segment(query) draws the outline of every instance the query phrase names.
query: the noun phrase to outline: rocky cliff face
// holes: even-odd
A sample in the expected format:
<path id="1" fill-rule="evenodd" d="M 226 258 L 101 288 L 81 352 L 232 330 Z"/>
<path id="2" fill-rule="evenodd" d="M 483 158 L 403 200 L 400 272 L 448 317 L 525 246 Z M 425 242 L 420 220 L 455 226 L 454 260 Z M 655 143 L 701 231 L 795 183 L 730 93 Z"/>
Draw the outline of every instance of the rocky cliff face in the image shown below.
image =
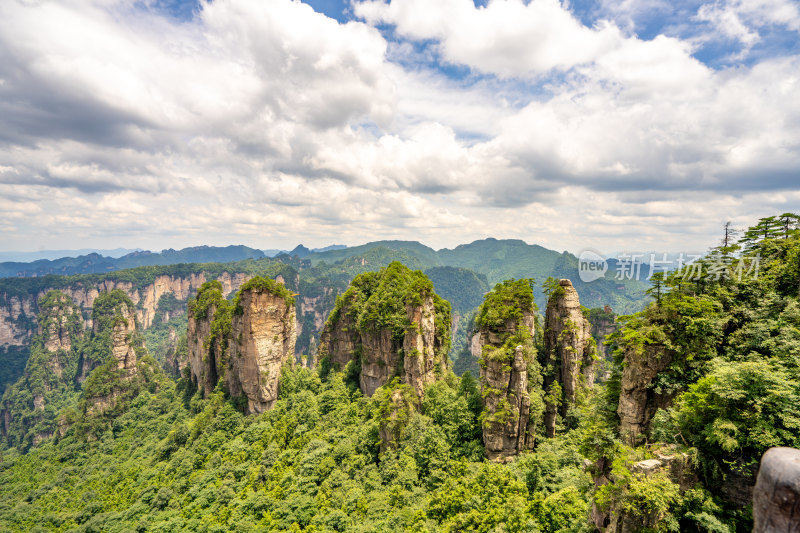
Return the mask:
<path id="1" fill-rule="evenodd" d="M 135 350 L 132 344 L 132 338 L 136 331 L 136 321 L 134 310 L 130 308 L 126 305 L 122 305 L 119 310 L 119 314 L 114 323 L 111 338 L 111 348 L 112 354 L 116 360 L 118 370 L 123 370 L 131 374 L 136 372 L 136 367 L 137 359 Z"/>
<path id="2" fill-rule="evenodd" d="M 40 302 L 41 311 L 38 319 L 39 327 L 38 334 L 42 340 L 45 351 L 53 353 L 49 356 L 49 369 L 56 377 L 61 378 L 67 364 L 66 358 L 74 343 L 83 336 L 83 318 L 77 305 L 65 294 L 59 291 L 50 291 Z"/>
<path id="3" fill-rule="evenodd" d="M 188 362 L 193 382 L 208 395 L 214 390 L 219 378 L 219 361 L 222 357 L 220 339 L 215 339 L 210 336 L 213 321 L 218 307 L 217 303 L 210 303 L 202 312 L 198 312 L 194 306 L 189 305 L 187 334 L 188 354 Z M 201 296 L 203 288 L 197 295 Z"/>
<path id="4" fill-rule="evenodd" d="M 85 322 L 80 309 L 67 293 L 51 290 L 38 303 L 39 312 L 38 319 L 39 331 L 34 337 L 23 377 L 8 388 L 3 398 L 4 431 L 14 445 L 36 445 L 53 435 L 56 430 L 66 431 L 66 420 L 57 419 L 58 414 L 50 406 L 75 393 L 75 384 L 84 381 L 84 413 L 90 416 L 102 414 L 115 407 L 128 389 L 128 382 L 139 373 L 137 349 L 143 349 L 142 339 L 136 336 L 136 318 L 134 305 L 124 292 L 117 290 L 100 294 L 94 303 L 91 331 L 84 330 Z M 33 399 L 26 401 L 27 394 Z"/>
<path id="5" fill-rule="evenodd" d="M 102 294 L 95 302 L 92 319 L 92 333 L 89 352 L 98 353 L 101 359 L 96 359 L 84 354 L 82 374 L 85 379 L 84 392 L 84 414 L 89 417 L 101 416 L 114 413 L 129 399 L 135 396 L 140 384 L 140 362 L 137 356 L 137 349 L 144 350 L 142 335 L 137 332 L 137 321 L 134 304 L 121 289 Z"/>
<path id="6" fill-rule="evenodd" d="M 620 418 L 620 433 L 624 440 L 632 444 L 636 441 L 637 436 L 646 431 L 650 421 L 657 410 L 669 406 L 672 396 L 657 393 L 652 389 L 652 385 L 657 375 L 668 367 L 672 361 L 673 354 L 662 345 L 652 344 L 642 347 L 640 351 L 633 346 L 624 348 L 624 367 L 621 380 L 621 388 L 618 408 L 617 412 Z"/>
<path id="7" fill-rule="evenodd" d="M 501 459 L 515 455 L 522 451 L 532 449 L 535 444 L 535 420 L 531 420 L 531 402 L 529 388 L 526 355 L 522 346 L 517 346 L 510 367 L 507 362 L 486 360 L 480 376 L 484 395 L 484 407 L 487 414 L 483 424 L 483 438 L 487 457 L 492 460 Z"/>
<path id="8" fill-rule="evenodd" d="M 229 345 L 230 354 L 224 380 L 232 395 L 244 395 L 248 400 L 247 413 L 261 413 L 271 408 L 278 396 L 278 388 L 281 368 L 284 364 L 293 366 L 295 361 L 294 348 L 296 340 L 296 320 L 294 303 L 288 301 L 283 295 L 272 292 L 268 287 L 255 285 L 250 288 L 245 285 L 239 295 L 239 307 L 234 314 L 232 326 L 232 339 Z"/>
<path id="9" fill-rule="evenodd" d="M 591 333 L 596 343 L 598 357 L 602 360 L 606 360 L 610 361 L 612 357 L 610 351 L 610 347 L 605 345 L 604 342 L 609 335 L 616 331 L 616 325 L 614 312 L 607 304 L 601 311 L 599 308 L 593 309 L 590 315 L 589 320 L 591 324 Z"/>
<path id="10" fill-rule="evenodd" d="M 800 532 L 800 515 L 797 511 L 800 507 L 800 450 L 792 448 L 770 448 L 762 458 L 757 480 L 753 495 L 754 533 L 771 532 Z"/>
<path id="11" fill-rule="evenodd" d="M 35 330 L 30 328 L 28 324 L 35 324 L 35 296 L 25 299 L 20 299 L 19 297 L 0 294 L 0 302 L 5 302 L 5 304 L 0 306 L 0 348 L 6 348 L 12 346 L 22 346 L 28 344 L 31 336 Z"/>
<path id="12" fill-rule="evenodd" d="M 260 413 L 269 410 L 277 398 L 281 366 L 285 364 L 293 365 L 295 361 L 294 350 L 297 329 L 293 295 L 280 284 L 272 280 L 256 277 L 243 285 L 233 304 L 223 298 L 221 283 L 215 281 L 204 284 L 198 292 L 197 298 L 190 303 L 188 332 L 187 337 L 191 374 L 195 382 L 207 394 L 213 390 L 222 378 L 230 395 L 247 398 L 247 413 Z"/>
<path id="13" fill-rule="evenodd" d="M 72 346 L 83 337 L 83 321 L 80 311 L 67 295 L 59 291 L 51 291 L 40 300 L 39 305 L 41 310 L 38 318 L 39 330 L 34 339 L 36 345 L 25 371 L 24 381 L 33 395 L 33 411 L 43 411 L 50 399 L 49 392 L 74 378 L 74 361 L 77 356 L 72 351 Z"/>
<path id="14" fill-rule="evenodd" d="M 544 390 L 550 392 L 554 383 L 558 383 L 561 393 L 560 406 L 555 394 L 549 394 L 546 406 L 545 424 L 548 436 L 554 436 L 557 413 L 565 417 L 570 406 L 574 405 L 580 389 L 593 386 L 596 356 L 596 345 L 591 333 L 591 326 L 582 311 L 578 295 L 570 280 L 562 279 L 550 295 L 546 311 L 544 338 L 546 365 L 544 380 Z"/>
<path id="15" fill-rule="evenodd" d="M 152 325 L 158 311 L 158 304 L 162 296 L 172 293 L 178 301 L 186 302 L 191 294 L 210 278 L 208 274 L 201 272 L 184 276 L 162 275 L 156 276 L 153 282 L 138 289 L 130 282 L 108 279 L 90 284 L 80 281 L 59 290 L 68 296 L 89 317 L 95 299 L 103 293 L 118 289 L 126 293 L 133 303 L 137 321 L 142 329 L 147 329 Z M 36 326 L 37 301 L 52 289 L 45 288 L 37 293 L 22 298 L 0 293 L 0 348 L 11 346 L 21 346 L 28 343 L 33 332 L 31 326 Z M 226 296 L 235 291 L 252 276 L 247 274 L 224 272 L 217 277 L 222 286 L 222 292 Z M 86 323 L 87 328 L 92 327 L 90 318 Z"/>
<path id="16" fill-rule="evenodd" d="M 494 460 L 502 460 L 534 447 L 536 428 L 539 419 L 538 406 L 532 414 L 532 399 L 531 390 L 540 378 L 533 343 L 535 323 L 535 309 L 532 292 L 528 279 L 499 284 L 488 295 L 478 314 L 478 332 L 473 338 L 473 350 L 480 352 L 480 380 L 484 407 L 483 438 L 487 458 Z M 537 407 L 540 398 L 534 394 Z"/>
<path id="17" fill-rule="evenodd" d="M 394 377 L 398 377 L 421 397 L 426 385 L 432 383 L 446 368 L 449 345 L 450 313 L 449 304 L 434 294 L 431 282 L 420 272 L 413 272 L 396 261 L 380 272 L 363 274 L 356 277 L 331 314 L 323 330 L 318 352 L 320 360 L 334 369 L 342 370 L 352 360 L 358 368 L 360 389 L 368 397 Z"/>
<path id="18" fill-rule="evenodd" d="M 350 360 L 361 361 L 362 347 L 361 335 L 357 326 L 357 313 L 356 306 L 361 296 L 355 291 L 351 291 L 342 296 L 337 307 L 330 316 L 321 333 L 318 354 L 318 359 L 325 359 L 334 370 L 343 370 Z"/>
<path id="19" fill-rule="evenodd" d="M 598 464 L 591 465 L 591 469 L 595 471 L 595 485 L 600 487 L 609 483 L 615 483 L 623 493 L 630 489 L 626 484 L 626 479 L 644 480 L 648 478 L 660 477 L 664 481 L 668 481 L 674 484 L 674 488 L 681 494 L 697 486 L 699 479 L 692 466 L 692 462 L 688 454 L 678 451 L 676 446 L 669 445 L 649 450 L 656 458 L 637 461 L 625 465 L 626 473 L 616 468 L 608 472 L 610 466 L 603 461 Z M 590 520 L 597 530 L 609 533 L 630 533 L 655 530 L 664 520 L 666 511 L 657 511 L 645 508 L 632 508 L 613 497 L 602 510 L 595 502 L 592 506 Z"/>

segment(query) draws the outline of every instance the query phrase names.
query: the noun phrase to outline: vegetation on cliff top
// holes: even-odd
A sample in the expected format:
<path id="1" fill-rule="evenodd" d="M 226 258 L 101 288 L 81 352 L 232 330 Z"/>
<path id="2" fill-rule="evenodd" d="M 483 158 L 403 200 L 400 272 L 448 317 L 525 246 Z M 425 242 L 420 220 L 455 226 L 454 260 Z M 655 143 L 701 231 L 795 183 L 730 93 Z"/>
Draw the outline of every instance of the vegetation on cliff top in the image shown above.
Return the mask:
<path id="1" fill-rule="evenodd" d="M 525 313 L 535 315 L 537 308 L 533 298 L 534 279 L 523 279 L 515 280 L 511 279 L 497 284 L 492 291 L 486 294 L 477 316 L 477 323 L 479 327 L 484 327 L 496 331 L 504 330 L 507 326 L 509 321 L 520 321 Z"/>
<path id="2" fill-rule="evenodd" d="M 441 339 L 449 341 L 450 324 L 450 303 L 435 294 L 433 284 L 421 271 L 413 271 L 401 263 L 393 262 L 378 272 L 366 272 L 355 277 L 347 291 L 337 299 L 335 307 L 328 320 L 334 322 L 339 320 L 341 312 L 346 312 L 353 324 L 360 330 L 387 329 L 392 332 L 392 338 L 401 342 L 406 332 L 411 326 L 407 313 L 407 306 L 421 306 L 429 297 L 434 304 L 436 334 Z M 449 342 L 446 342 L 443 348 L 445 354 L 449 349 Z"/>
<path id="3" fill-rule="evenodd" d="M 235 313 L 241 313 L 240 296 L 245 291 L 251 291 L 260 292 L 265 291 L 284 299 L 287 307 L 293 307 L 295 304 L 295 298 L 296 294 L 287 289 L 284 284 L 278 282 L 273 279 L 261 276 L 255 276 L 243 284 L 240 288 L 234 300 Z"/>
<path id="4" fill-rule="evenodd" d="M 112 418 L 123 410 L 127 401 L 137 395 L 144 384 L 153 382 L 153 373 L 157 372 L 157 364 L 148 356 L 140 333 L 136 333 L 128 341 L 136 352 L 141 370 L 134 380 L 126 380 L 117 369 L 117 363 L 112 354 L 112 332 L 116 324 L 127 319 L 123 316 L 133 311 L 134 305 L 126 294 L 118 289 L 100 295 L 95 302 L 92 315 L 93 331 L 84 333 L 81 313 L 64 293 L 50 291 L 40 302 L 40 322 L 46 329 L 34 337 L 31 354 L 23 378 L 6 390 L 2 400 L 2 408 L 7 414 L 4 425 L 4 434 L 9 444 L 24 449 L 56 433 L 60 424 L 76 426 L 85 435 L 102 431 Z M 71 347 L 51 352 L 44 347 L 52 323 L 64 323 Z M 93 399 L 101 399 L 114 396 L 114 409 L 92 415 L 87 408 Z"/>
<path id="5" fill-rule="evenodd" d="M 611 339 L 616 348 L 612 379 L 596 387 L 575 414 L 575 424 L 550 439 L 538 438 L 536 449 L 505 465 L 482 461 L 479 434 L 480 393 L 470 373 L 459 379 L 451 374 L 427 388 L 418 410 L 406 413 L 394 446 L 380 452 L 380 427 L 390 413 L 391 386 L 367 399 L 339 373 L 325 375 L 305 368 L 284 372 L 275 408 L 261 415 L 242 416 L 221 391 L 203 399 L 185 378 L 175 383 L 166 379 L 134 391 L 123 410 L 84 433 L 79 423 L 27 450 L 38 433 L 12 434 L 2 448 L 0 471 L 0 530 L 154 531 L 546 531 L 588 531 L 592 504 L 639 530 L 737 532 L 751 529 L 747 504 L 733 503 L 727 491 L 738 487 L 751 476 L 760 454 L 771 445 L 800 445 L 800 238 L 794 218 L 781 227 L 765 218 L 739 242 L 718 247 L 702 264 L 704 270 L 722 272 L 718 278 L 687 279 L 675 274 L 664 276 L 655 301 L 645 311 L 621 319 L 622 329 Z M 675 398 L 653 418 L 645 444 L 633 449 L 619 438 L 617 413 L 623 357 L 645 357 L 655 345 L 670 353 L 671 363 L 647 391 Z M 405 317 L 405 303 L 418 301 L 407 289 L 433 295 L 433 285 L 401 266 L 389 265 L 383 273 L 363 274 L 337 303 L 335 313 L 348 312 L 355 327 L 371 327 L 385 310 L 390 327 Z M 527 289 L 521 280 L 497 287 L 477 320 L 494 329 L 519 316 L 507 309 L 517 299 L 527 306 Z M 646 474 L 637 463 L 665 450 L 700 477 L 678 481 L 667 468 Z M 759 274 L 737 277 L 737 265 L 750 269 L 758 258 Z M 77 394 L 64 387 L 67 411 L 78 404 Z M 15 397 L 34 404 L 21 383 Z M 450 308 L 443 300 L 436 313 L 443 313 Z M 44 430 L 52 430 L 58 420 L 54 416 Z M 538 349 L 539 338 L 529 340 Z"/>

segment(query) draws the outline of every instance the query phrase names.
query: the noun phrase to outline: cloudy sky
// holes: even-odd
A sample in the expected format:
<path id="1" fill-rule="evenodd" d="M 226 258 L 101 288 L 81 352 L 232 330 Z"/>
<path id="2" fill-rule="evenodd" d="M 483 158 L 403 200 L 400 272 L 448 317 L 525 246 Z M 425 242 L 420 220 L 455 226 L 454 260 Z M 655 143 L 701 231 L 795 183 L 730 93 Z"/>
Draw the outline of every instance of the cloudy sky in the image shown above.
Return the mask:
<path id="1" fill-rule="evenodd" d="M 715 242 L 725 219 L 742 226 L 768 214 L 800 209 L 800 2 L 791 0 L 576 0 L 390 0 L 200 0 L 2 0 L 0 14 L 0 250 L 136 247 L 155 249 L 203 244 L 243 244 L 263 248 L 355 244 L 385 238 L 419 240 L 439 249 L 485 237 L 519 238 L 555 249 L 660 250 L 704 249 Z"/>

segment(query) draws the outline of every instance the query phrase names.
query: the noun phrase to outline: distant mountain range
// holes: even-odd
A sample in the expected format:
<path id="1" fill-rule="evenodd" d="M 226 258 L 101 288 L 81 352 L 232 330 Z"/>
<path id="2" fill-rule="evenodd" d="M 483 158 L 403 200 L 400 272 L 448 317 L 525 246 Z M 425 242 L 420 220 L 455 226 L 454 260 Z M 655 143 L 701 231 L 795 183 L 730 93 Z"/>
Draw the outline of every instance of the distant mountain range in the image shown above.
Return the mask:
<path id="1" fill-rule="evenodd" d="M 57 250 L 21 251 L 14 251 L 0 252 L 0 262 L 31 262 L 44 259 L 48 260 L 52 260 L 69 257 L 76 257 L 91 254 L 97 254 L 107 257 L 118 258 L 128 254 L 143 250 L 139 248 L 135 249 L 120 248 L 112 249 L 102 249 L 84 248 L 86 249 L 68 250 Z"/>
<path id="2" fill-rule="evenodd" d="M 332 265 L 350 258 L 365 258 L 373 264 L 385 264 L 389 259 L 402 261 L 409 267 L 426 271 L 438 267 L 454 267 L 470 270 L 484 277 L 489 287 L 507 279 L 534 278 L 538 284 L 533 293 L 537 302 L 547 301 L 540 284 L 549 277 L 570 279 L 580 294 L 581 303 L 589 307 L 609 305 L 619 312 L 627 313 L 639 310 L 646 300 L 645 291 L 650 285 L 646 281 L 649 270 L 647 265 L 641 265 L 639 279 L 617 280 L 617 260 L 608 260 L 609 267 L 604 277 L 591 282 L 583 282 L 578 275 L 578 257 L 568 252 L 559 252 L 536 245 L 528 244 L 521 240 L 488 238 L 457 246 L 452 249 L 435 250 L 416 241 L 378 241 L 359 246 L 309 254 L 304 259 L 316 267 L 326 264 Z M 438 293 L 440 283 L 433 279 Z"/>
<path id="3" fill-rule="evenodd" d="M 490 287 L 503 280 L 514 278 L 534 278 L 539 285 L 549 276 L 571 279 L 581 295 L 581 301 L 591 306 L 609 304 L 624 312 L 639 308 L 648 284 L 644 282 L 649 269 L 644 264 L 641 270 L 640 280 L 615 280 L 616 260 L 608 260 L 609 268 L 604 278 L 588 283 L 581 282 L 577 270 L 578 258 L 571 253 L 553 251 L 538 245 L 530 245 L 521 240 L 501 240 L 489 238 L 447 249 L 436 250 L 416 241 L 377 241 L 358 246 L 333 245 L 314 249 L 299 245 L 290 251 L 276 250 L 260 250 L 241 245 L 222 247 L 200 246 L 177 250 L 169 249 L 156 253 L 148 251 L 135 251 L 117 258 L 92 253 L 76 257 L 68 257 L 52 260 L 42 259 L 31 262 L 12 262 L 0 263 L 0 277 L 37 277 L 50 274 L 65 275 L 103 273 L 143 266 L 188 263 L 230 263 L 249 259 L 258 260 L 271 257 L 293 265 L 297 268 L 330 266 L 335 270 L 357 271 L 383 266 L 396 259 L 412 268 L 426 270 L 442 267 L 468 269 L 480 275 Z M 545 301 L 541 288 L 536 288 L 536 299 L 540 302 Z"/>
<path id="4" fill-rule="evenodd" d="M 333 245 L 322 248 L 309 249 L 301 244 L 291 251 L 277 250 L 260 250 L 241 245 L 222 247 L 201 246 L 185 248 L 180 250 L 168 249 L 158 253 L 149 251 L 124 249 L 108 250 L 56 250 L 37 252 L 5 252 L 0 254 L 0 258 L 13 257 L 19 259 L 0 263 L 0 277 L 37 277 L 50 274 L 63 275 L 102 273 L 142 266 L 216 262 L 228 263 L 248 259 L 259 259 L 282 255 L 295 256 L 302 258 L 314 253 L 319 253 L 346 248 L 344 245 Z M 18 260 L 27 256 L 29 260 Z"/>

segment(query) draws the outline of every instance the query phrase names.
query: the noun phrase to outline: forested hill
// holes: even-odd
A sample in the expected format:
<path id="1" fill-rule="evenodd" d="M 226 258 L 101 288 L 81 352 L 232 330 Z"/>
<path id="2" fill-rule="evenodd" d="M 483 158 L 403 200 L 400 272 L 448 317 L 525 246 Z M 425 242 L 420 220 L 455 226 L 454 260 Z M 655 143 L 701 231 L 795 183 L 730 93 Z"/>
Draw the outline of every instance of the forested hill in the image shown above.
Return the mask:
<path id="1" fill-rule="evenodd" d="M 469 269 L 485 277 L 490 286 L 507 279 L 534 278 L 539 284 L 533 293 L 537 302 L 543 302 L 545 296 L 540 284 L 550 277 L 571 279 L 587 307 L 611 306 L 618 313 L 628 313 L 640 310 L 645 299 L 644 293 L 648 285 L 644 282 L 648 274 L 645 266 L 640 275 L 640 281 L 635 279 L 616 280 L 615 262 L 611 261 L 604 278 L 588 283 L 582 282 L 578 276 L 578 257 L 568 252 L 558 252 L 517 240 L 501 240 L 490 238 L 458 246 L 453 249 L 434 250 L 415 241 L 378 241 L 355 247 L 311 254 L 304 258 L 316 266 L 370 254 L 384 264 L 392 260 L 400 260 L 414 268 L 455 267 Z"/>
<path id="2" fill-rule="evenodd" d="M 91 301 L 98 292 L 117 287 L 126 290 L 135 303 L 145 331 L 160 347 L 150 347 L 158 360 L 169 337 L 184 327 L 186 302 L 204 280 L 229 275 L 228 290 L 232 292 L 248 276 L 259 275 L 282 276 L 290 288 L 298 293 L 297 306 L 298 331 L 297 348 L 298 353 L 312 353 L 328 313 L 333 309 L 337 297 L 357 274 L 382 268 L 394 261 L 399 261 L 411 268 L 426 271 L 440 295 L 452 303 L 456 322 L 453 354 L 462 352 L 468 340 L 472 311 L 480 303 L 482 296 L 498 279 L 531 278 L 538 280 L 533 293 L 537 302 L 543 302 L 545 297 L 541 284 L 548 277 L 571 279 L 587 307 L 611 306 L 617 314 L 641 310 L 646 300 L 646 284 L 635 280 L 616 281 L 612 269 L 603 279 L 588 283 L 581 282 L 577 274 L 577 259 L 572 254 L 555 252 L 521 242 L 489 239 L 449 250 L 435 251 L 416 242 L 382 241 L 358 247 L 311 253 L 302 258 L 285 254 L 277 258 L 247 259 L 243 261 L 154 265 L 90 274 L 66 276 L 51 276 L 0 278 L 0 363 L 6 369 L 0 377 L 0 391 L 19 377 L 27 359 L 30 339 L 35 331 L 38 299 L 51 289 L 65 290 L 79 302 L 87 318 L 91 310 Z M 180 251 L 124 256 L 130 261 L 182 261 L 196 256 L 220 258 L 259 255 L 260 251 L 241 247 L 217 248 L 202 247 Z"/>
<path id="3" fill-rule="evenodd" d="M 531 279 L 501 282 L 484 296 L 476 319 L 480 375 L 454 376 L 443 359 L 450 308 L 424 274 L 397 263 L 375 270 L 371 253 L 305 269 L 309 285 L 363 268 L 329 315 L 317 368 L 297 367 L 288 358 L 279 374 L 243 364 L 262 360 L 253 340 L 256 333 L 275 345 L 293 337 L 290 320 L 280 334 L 271 328 L 301 299 L 270 279 L 252 279 L 226 305 L 220 280 L 206 281 L 192 304 L 190 371 L 171 375 L 157 366 L 140 331 L 135 302 L 117 288 L 102 294 L 92 310 L 93 326 L 87 329 L 78 308 L 64 292 L 54 292 L 40 302 L 41 331 L 33 338 L 34 354 L 23 377 L 3 397 L 5 437 L 0 443 L 0 531 L 140 531 L 457 532 L 610 532 L 633 531 L 741 533 L 752 530 L 751 496 L 757 463 L 767 448 L 800 444 L 800 216 L 764 218 L 736 243 L 714 248 L 697 271 L 655 276 L 646 309 L 618 319 L 619 329 L 610 336 L 613 360 L 598 360 L 590 320 L 598 316 L 581 307 L 583 298 L 568 280 L 545 280 L 544 320 L 536 316 Z M 241 385 L 249 375 L 275 384 L 261 410 L 252 408 L 260 392 Z M 258 331 L 259 307 L 267 317 L 272 295 L 281 311 L 264 331 Z M 459 270 L 453 277 L 484 281 Z M 436 266 L 433 277 L 449 272 Z"/>
<path id="4" fill-rule="evenodd" d="M 646 285 L 636 280 L 616 280 L 612 261 L 604 279 L 587 284 L 581 282 L 577 275 L 577 257 L 567 252 L 561 253 L 519 240 L 501 240 L 490 238 L 458 246 L 453 249 L 435 250 L 415 241 L 377 241 L 354 247 L 334 246 L 313 250 L 298 245 L 292 252 L 278 254 L 276 258 L 301 270 L 310 266 L 321 267 L 309 277 L 330 276 L 331 268 L 351 277 L 360 271 L 358 262 L 361 258 L 372 267 L 385 266 L 396 259 L 413 268 L 424 270 L 437 267 L 453 267 L 469 269 L 485 277 L 489 285 L 508 279 L 533 278 L 541 282 L 550 276 L 571 279 L 589 307 L 608 305 L 622 313 L 632 312 L 641 308 Z M 249 259 L 262 259 L 266 257 L 263 251 L 243 246 L 214 247 L 201 246 L 179 250 L 165 250 L 159 253 L 146 251 L 130 253 L 117 259 L 94 254 L 73 258 L 69 257 L 55 260 L 41 260 L 28 263 L 9 262 L 0 264 L 0 277 L 41 277 L 49 274 L 68 275 L 111 272 L 143 266 L 188 263 L 229 263 Z M 534 293 L 538 302 L 545 296 L 540 288 Z M 640 279 L 645 280 L 648 274 L 644 270 Z"/>

